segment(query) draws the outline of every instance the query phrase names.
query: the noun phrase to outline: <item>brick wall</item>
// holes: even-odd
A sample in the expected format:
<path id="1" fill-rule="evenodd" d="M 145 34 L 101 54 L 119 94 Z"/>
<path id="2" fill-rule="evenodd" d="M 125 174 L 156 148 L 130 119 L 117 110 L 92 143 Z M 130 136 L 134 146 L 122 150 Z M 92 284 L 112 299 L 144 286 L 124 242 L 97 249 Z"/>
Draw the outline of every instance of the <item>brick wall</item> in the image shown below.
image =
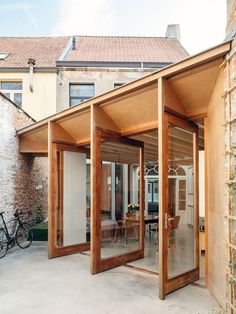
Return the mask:
<path id="1" fill-rule="evenodd" d="M 34 122 L 27 114 L 0 94 L 0 176 L 0 211 L 6 211 L 5 218 L 10 218 L 16 209 L 26 212 L 31 209 L 32 215 L 30 219 L 34 222 L 37 220 L 44 220 L 47 216 L 47 157 L 34 157 L 29 154 L 19 154 L 19 141 L 15 130 L 31 124 Z"/>

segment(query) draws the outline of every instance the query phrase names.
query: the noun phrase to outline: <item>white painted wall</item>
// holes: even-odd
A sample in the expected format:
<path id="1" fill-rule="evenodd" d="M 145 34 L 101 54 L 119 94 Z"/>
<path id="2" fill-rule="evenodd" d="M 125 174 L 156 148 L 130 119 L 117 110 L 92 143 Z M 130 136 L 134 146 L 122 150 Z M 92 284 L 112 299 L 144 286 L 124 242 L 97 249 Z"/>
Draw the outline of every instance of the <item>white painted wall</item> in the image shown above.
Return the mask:
<path id="1" fill-rule="evenodd" d="M 57 89 L 56 91 L 57 73 L 33 73 L 33 92 L 31 92 L 29 86 L 30 82 L 30 78 L 29 73 L 6 73 L 0 72 L 0 81 L 21 81 L 23 86 L 22 93 L 22 109 L 24 110 L 32 117 L 37 121 L 56 113 L 56 105 Z"/>
<path id="2" fill-rule="evenodd" d="M 65 151 L 64 154 L 64 198 L 63 202 L 64 214 L 64 246 L 82 243 L 86 243 L 86 154 L 74 152 Z"/>

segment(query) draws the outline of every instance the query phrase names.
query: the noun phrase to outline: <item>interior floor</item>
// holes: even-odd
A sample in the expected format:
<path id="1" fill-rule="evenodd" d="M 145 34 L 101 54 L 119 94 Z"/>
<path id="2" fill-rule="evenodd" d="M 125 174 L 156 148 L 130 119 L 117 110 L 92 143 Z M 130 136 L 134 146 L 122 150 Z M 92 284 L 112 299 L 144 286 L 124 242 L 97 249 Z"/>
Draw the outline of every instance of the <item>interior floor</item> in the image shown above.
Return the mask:
<path id="1" fill-rule="evenodd" d="M 168 265 L 169 277 L 172 277 L 188 271 L 195 267 L 194 260 L 194 242 L 193 227 L 186 225 L 180 225 L 179 227 L 170 238 L 168 252 L 168 258 L 169 260 Z M 128 265 L 145 270 L 157 273 L 159 272 L 159 257 L 158 240 L 154 233 L 146 231 L 145 240 L 145 245 L 144 258 L 128 263 Z M 134 239 L 129 239 L 127 244 L 124 237 L 119 237 L 117 241 L 103 242 L 101 251 L 102 255 L 102 258 L 106 258 L 123 254 L 137 250 L 139 245 L 138 241 Z M 205 267 L 205 255 L 200 254 L 200 279 L 197 283 L 204 285 Z"/>

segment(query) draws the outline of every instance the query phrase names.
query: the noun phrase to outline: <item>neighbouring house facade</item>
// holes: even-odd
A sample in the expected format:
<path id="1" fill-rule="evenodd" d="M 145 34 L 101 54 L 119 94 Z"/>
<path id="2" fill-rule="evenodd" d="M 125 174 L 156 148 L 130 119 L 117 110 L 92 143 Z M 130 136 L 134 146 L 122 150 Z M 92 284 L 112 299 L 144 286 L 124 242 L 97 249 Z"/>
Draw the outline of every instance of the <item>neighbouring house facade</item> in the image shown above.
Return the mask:
<path id="1" fill-rule="evenodd" d="M 57 61 L 58 72 L 57 89 L 57 113 L 69 107 L 104 93 L 140 78 L 164 67 L 188 57 L 188 54 L 179 41 L 179 30 L 178 25 L 169 25 L 167 30 L 166 37 L 135 37 L 89 36 L 76 36 L 72 37 L 70 46 L 63 59 Z"/>
<path id="2" fill-rule="evenodd" d="M 5 212 L 5 217 L 7 220 L 11 218 L 16 209 L 18 209 L 26 213 L 30 210 L 32 211 L 32 218 L 34 222 L 39 221 L 43 221 L 47 216 L 47 188 L 48 184 L 47 177 L 47 158 L 39 158 L 32 155 L 23 155 L 19 153 L 19 139 L 15 135 L 16 129 L 22 128 L 22 126 L 26 126 L 35 122 L 31 117 L 14 103 L 9 100 L 4 95 L 0 93 L 0 135 L 1 139 L 0 144 L 0 210 Z"/>
<path id="3" fill-rule="evenodd" d="M 0 37 L 0 91 L 21 107 L 37 121 L 93 97 L 135 80 L 163 67 L 186 58 L 188 54 L 179 41 L 179 25 L 168 25 L 166 37 L 141 37 L 83 36 L 61 37 L 36 37 L 28 38 Z"/>
<path id="4" fill-rule="evenodd" d="M 19 106 L 36 120 L 39 120 L 56 112 L 57 78 L 56 60 L 61 58 L 69 40 L 69 37 L 23 37 L 0 37 L 0 91 Z"/>

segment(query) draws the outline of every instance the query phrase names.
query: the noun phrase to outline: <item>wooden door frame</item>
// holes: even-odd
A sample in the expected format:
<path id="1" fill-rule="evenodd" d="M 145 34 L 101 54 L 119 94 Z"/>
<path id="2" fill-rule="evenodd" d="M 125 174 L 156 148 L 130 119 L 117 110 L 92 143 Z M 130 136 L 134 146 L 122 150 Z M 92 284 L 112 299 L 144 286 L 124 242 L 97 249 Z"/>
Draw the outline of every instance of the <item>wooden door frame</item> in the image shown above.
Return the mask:
<path id="1" fill-rule="evenodd" d="M 159 266 L 160 274 L 159 293 L 160 299 L 164 299 L 165 295 L 198 279 L 199 279 L 199 204 L 198 163 L 198 154 L 199 140 L 198 127 L 193 123 L 169 113 L 159 111 L 162 116 L 160 126 L 161 124 L 161 129 L 159 133 L 161 137 L 159 145 L 159 191 L 160 198 L 159 223 Z M 168 124 L 176 126 L 193 132 L 193 139 L 194 171 L 195 175 L 194 179 L 195 195 L 195 202 L 196 218 L 195 222 L 196 230 L 195 237 L 196 237 L 195 260 L 196 267 L 193 269 L 177 276 L 168 279 L 168 233 L 165 228 L 165 213 L 167 213 L 168 207 Z"/>
<path id="2" fill-rule="evenodd" d="M 72 245 L 61 247 L 57 246 L 57 228 L 58 214 L 57 203 L 62 207 L 63 201 L 63 169 L 62 160 L 64 151 L 69 151 L 88 154 L 89 150 L 81 147 L 77 147 L 73 144 L 59 141 L 53 141 L 51 144 L 51 148 L 49 156 L 50 165 L 48 170 L 49 178 L 49 188 L 48 201 L 51 206 L 49 206 L 48 221 L 48 244 L 49 258 L 57 257 L 75 253 L 83 252 L 90 249 L 90 242 L 88 242 Z M 58 166 L 60 163 L 59 178 L 58 175 Z M 63 213 L 63 208 L 61 208 L 60 217 Z M 60 190 L 58 194 L 58 182 L 60 182 L 59 186 Z"/>
<path id="3" fill-rule="evenodd" d="M 143 142 L 127 138 L 115 132 L 112 132 L 96 127 L 93 132 L 92 143 L 92 156 L 91 163 L 92 167 L 91 176 L 91 200 L 92 198 L 91 207 L 91 273 L 94 274 L 113 268 L 144 257 L 144 185 L 144 146 Z M 102 183 L 101 185 L 102 169 L 101 146 L 102 141 L 110 141 L 133 146 L 139 147 L 139 154 L 140 176 L 140 200 L 140 228 L 139 236 L 140 246 L 139 250 L 124 254 L 112 257 L 101 259 L 101 203 Z"/>

